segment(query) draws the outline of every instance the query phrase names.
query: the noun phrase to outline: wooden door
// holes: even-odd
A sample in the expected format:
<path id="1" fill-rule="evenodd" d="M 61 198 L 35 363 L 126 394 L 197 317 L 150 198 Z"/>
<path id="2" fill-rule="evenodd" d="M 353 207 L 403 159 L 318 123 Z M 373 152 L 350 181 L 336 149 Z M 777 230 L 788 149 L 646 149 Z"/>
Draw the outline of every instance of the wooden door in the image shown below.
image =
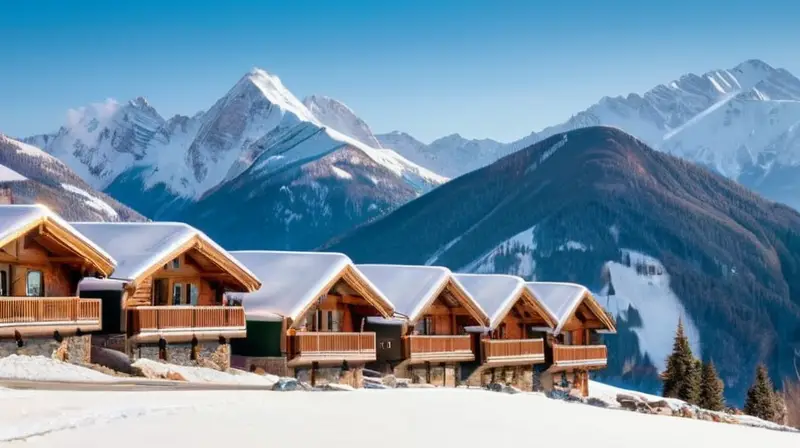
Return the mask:
<path id="1" fill-rule="evenodd" d="M 11 292 L 11 266 L 8 264 L 0 264 L 0 296 L 6 297 L 11 295 L 10 290 Z"/>

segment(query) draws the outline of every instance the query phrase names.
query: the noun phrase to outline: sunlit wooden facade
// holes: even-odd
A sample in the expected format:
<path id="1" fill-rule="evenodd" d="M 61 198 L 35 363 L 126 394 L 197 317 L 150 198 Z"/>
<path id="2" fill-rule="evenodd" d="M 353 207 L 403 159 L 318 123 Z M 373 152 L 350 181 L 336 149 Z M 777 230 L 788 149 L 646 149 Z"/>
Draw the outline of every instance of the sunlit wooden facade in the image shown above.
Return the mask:
<path id="1" fill-rule="evenodd" d="M 366 319 L 372 317 L 391 317 L 394 311 L 393 306 L 358 270 L 345 255 L 331 253 L 256 251 L 233 251 L 233 255 L 259 276 L 263 286 L 255 293 L 240 295 L 247 312 L 248 339 L 234 343 L 233 352 L 240 366 L 247 369 L 258 368 L 277 374 L 293 374 L 313 384 L 335 381 L 353 385 L 360 385 L 360 372 L 364 364 L 376 360 L 376 334 L 365 329 Z"/>
<path id="2" fill-rule="evenodd" d="M 580 285 L 561 283 L 534 282 L 526 284 L 536 299 L 543 304 L 556 321 L 556 325 L 545 341 L 545 356 L 547 369 L 543 376 L 543 384 L 548 388 L 563 386 L 577 389 L 584 395 L 588 394 L 589 371 L 605 368 L 608 360 L 607 348 L 602 342 L 600 333 L 611 334 L 616 332 L 615 322 L 586 288 Z"/>
<path id="3" fill-rule="evenodd" d="M 114 260 L 73 228 L 43 206 L 33 205 L 1 205 L 0 210 L 0 338 L 13 338 L 21 341 L 26 337 L 64 336 L 100 330 L 102 322 L 101 304 L 99 300 L 80 299 L 77 294 L 78 283 L 85 276 L 106 276 L 113 270 Z"/>

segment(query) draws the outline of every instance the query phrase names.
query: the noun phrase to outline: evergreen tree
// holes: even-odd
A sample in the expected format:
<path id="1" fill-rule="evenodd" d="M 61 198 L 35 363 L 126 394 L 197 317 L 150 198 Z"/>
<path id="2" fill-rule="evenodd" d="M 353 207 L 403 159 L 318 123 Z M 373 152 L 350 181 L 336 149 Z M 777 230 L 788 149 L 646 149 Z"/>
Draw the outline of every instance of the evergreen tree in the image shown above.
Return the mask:
<path id="1" fill-rule="evenodd" d="M 776 417 L 775 393 L 765 365 L 761 364 L 757 368 L 756 373 L 756 377 L 753 384 L 749 389 L 747 393 L 744 409 L 744 413 L 766 420 L 771 421 Z"/>
<path id="2" fill-rule="evenodd" d="M 697 361 L 694 357 L 691 350 L 688 339 L 685 335 L 684 328 L 681 320 L 679 320 L 674 341 L 672 354 L 668 357 L 666 371 L 662 373 L 663 385 L 662 396 L 670 398 L 677 398 L 693 404 L 697 403 L 699 399 L 700 381 L 700 371 L 697 365 Z"/>
<path id="3" fill-rule="evenodd" d="M 718 375 L 712 360 L 702 365 L 700 396 L 698 404 L 702 408 L 715 411 L 722 411 L 725 409 L 724 394 L 724 384 Z"/>

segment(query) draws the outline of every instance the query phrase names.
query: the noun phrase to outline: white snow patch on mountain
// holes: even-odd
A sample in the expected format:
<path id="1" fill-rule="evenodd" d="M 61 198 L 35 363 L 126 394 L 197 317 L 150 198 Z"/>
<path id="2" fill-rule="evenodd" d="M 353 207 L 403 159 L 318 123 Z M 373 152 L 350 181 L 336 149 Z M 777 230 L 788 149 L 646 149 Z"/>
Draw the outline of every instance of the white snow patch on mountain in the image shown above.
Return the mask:
<path id="1" fill-rule="evenodd" d="M 585 252 L 590 249 L 583 243 L 575 241 L 568 241 L 563 244 L 558 246 L 556 250 L 559 251 L 578 251 Z"/>
<path id="2" fill-rule="evenodd" d="M 63 188 L 68 191 L 79 195 L 83 197 L 86 204 L 90 207 L 105 214 L 111 218 L 119 218 L 118 213 L 108 203 L 84 190 L 73 185 L 62 183 Z"/>
<path id="3" fill-rule="evenodd" d="M 624 264 L 612 260 L 606 263 L 615 292 L 614 296 L 607 296 L 608 286 L 597 296 L 605 308 L 621 317 L 630 305 L 641 315 L 642 327 L 631 329 L 637 336 L 642 356 L 648 354 L 658 371 L 664 371 L 667 357 L 671 351 L 678 321 L 682 319 L 686 333 L 695 356 L 701 357 L 699 333 L 693 321 L 681 303 L 679 297 L 670 289 L 670 276 L 660 261 L 647 255 L 633 251 L 623 249 Z"/>
<path id="4" fill-rule="evenodd" d="M 515 235 L 497 246 L 493 249 L 467 265 L 458 269 L 457 272 L 468 273 L 486 273 L 490 274 L 497 273 L 495 259 L 498 255 L 502 255 L 506 251 L 513 253 L 517 260 L 516 264 L 505 274 L 517 275 L 531 281 L 535 280 L 535 271 L 536 263 L 533 257 L 533 253 L 536 249 L 538 245 L 535 237 L 536 225 Z"/>
<path id="5" fill-rule="evenodd" d="M 353 179 L 353 176 L 348 172 L 342 169 L 335 166 L 331 166 L 334 175 L 340 178 L 345 179 Z"/>
<path id="6" fill-rule="evenodd" d="M 4 165 L 0 165 L 0 182 L 8 182 L 23 181 L 27 180 L 27 178 L 13 170 Z"/>
<path id="7" fill-rule="evenodd" d="M 318 95 L 313 95 L 304 99 L 303 103 L 314 117 L 324 125 L 332 128 L 364 144 L 373 148 L 380 149 L 381 145 L 377 138 L 374 136 L 369 126 L 348 107 L 344 104 L 330 97 Z"/>

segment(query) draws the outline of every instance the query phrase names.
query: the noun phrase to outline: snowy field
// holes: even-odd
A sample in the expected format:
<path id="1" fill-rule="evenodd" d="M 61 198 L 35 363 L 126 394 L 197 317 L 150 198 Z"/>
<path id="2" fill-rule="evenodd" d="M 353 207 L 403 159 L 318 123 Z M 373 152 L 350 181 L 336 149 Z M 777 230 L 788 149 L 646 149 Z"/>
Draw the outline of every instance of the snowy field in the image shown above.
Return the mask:
<path id="1" fill-rule="evenodd" d="M 677 446 L 692 447 L 711 442 L 713 446 L 738 447 L 781 447 L 800 446 L 799 434 L 671 417 L 653 416 L 551 400 L 537 394 L 506 394 L 476 390 L 452 389 L 393 389 L 344 392 L 228 392 L 206 391 L 110 392 L 65 392 L 0 390 L 0 446 L 55 447 L 67 448 L 93 446 L 100 440 L 117 448 L 173 446 L 179 440 L 181 446 L 213 447 L 246 444 L 241 446 L 301 446 L 349 447 L 362 443 L 384 447 L 433 446 L 521 446 L 560 443 L 570 445 L 585 443 L 597 448 L 608 447 Z"/>

